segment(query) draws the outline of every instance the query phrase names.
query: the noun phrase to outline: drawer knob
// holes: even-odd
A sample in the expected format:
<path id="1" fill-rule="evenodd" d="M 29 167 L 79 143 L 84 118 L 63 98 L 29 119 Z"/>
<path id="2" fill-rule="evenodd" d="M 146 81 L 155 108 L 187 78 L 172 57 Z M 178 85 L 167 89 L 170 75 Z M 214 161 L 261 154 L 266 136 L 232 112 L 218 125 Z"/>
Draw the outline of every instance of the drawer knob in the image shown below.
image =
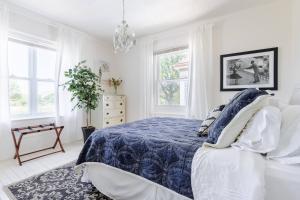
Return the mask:
<path id="1" fill-rule="evenodd" d="M 106 104 L 106 106 L 109 106 L 109 104 Z"/>
<path id="2" fill-rule="evenodd" d="M 120 105 L 123 105 L 123 103 L 120 103 Z"/>
<path id="3" fill-rule="evenodd" d="M 123 111 L 120 111 L 120 114 L 123 114 Z"/>
<path id="4" fill-rule="evenodd" d="M 109 115 L 109 113 L 106 113 L 106 115 Z"/>
<path id="5" fill-rule="evenodd" d="M 109 122 L 106 122 L 106 124 L 109 124 Z"/>
<path id="6" fill-rule="evenodd" d="M 121 119 L 120 122 L 123 122 L 123 119 Z"/>

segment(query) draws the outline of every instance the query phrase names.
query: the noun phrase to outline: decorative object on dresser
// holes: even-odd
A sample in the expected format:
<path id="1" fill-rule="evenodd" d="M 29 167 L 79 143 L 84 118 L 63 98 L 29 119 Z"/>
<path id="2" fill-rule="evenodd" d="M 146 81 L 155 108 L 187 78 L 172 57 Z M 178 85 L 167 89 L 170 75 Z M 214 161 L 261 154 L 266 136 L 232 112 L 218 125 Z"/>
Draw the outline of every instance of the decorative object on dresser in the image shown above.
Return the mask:
<path id="1" fill-rule="evenodd" d="M 121 124 L 124 124 L 126 121 L 125 115 L 126 107 L 126 97 L 123 95 L 103 95 L 102 107 L 101 126 L 103 128 Z"/>
<path id="2" fill-rule="evenodd" d="M 82 109 L 86 112 L 86 127 L 82 127 L 84 142 L 91 133 L 95 131 L 95 127 L 91 126 L 91 111 L 96 109 L 97 107 L 103 91 L 102 89 L 101 82 L 102 72 L 100 67 L 99 70 L 99 75 L 95 74 L 92 70 L 85 65 L 86 61 L 80 61 L 75 67 L 64 72 L 64 74 L 69 80 L 62 85 L 72 94 L 71 101 L 76 103 L 73 109 L 77 108 Z"/>
<path id="3" fill-rule="evenodd" d="M 220 91 L 237 91 L 249 88 L 258 88 L 266 90 L 278 90 L 278 48 L 270 48 L 268 49 L 263 49 L 259 50 L 236 53 L 233 54 L 221 55 L 221 64 Z"/>
<path id="4" fill-rule="evenodd" d="M 120 85 L 121 85 L 122 81 L 119 77 L 119 79 L 111 78 L 109 81 L 109 85 L 114 87 L 114 94 L 117 95 L 117 90 Z"/>
<path id="5" fill-rule="evenodd" d="M 50 124 L 45 124 L 32 126 L 16 128 L 12 128 L 11 131 L 15 147 L 16 152 L 15 153 L 14 159 L 18 158 L 17 159 L 20 166 L 25 162 L 38 158 L 48 155 L 60 152 L 65 152 L 65 151 L 61 142 L 60 137 L 61 134 L 64 127 L 65 126 L 57 126 L 53 123 Z M 23 154 L 20 154 L 20 150 L 21 144 L 23 137 L 27 135 L 40 133 L 44 133 L 48 132 L 53 130 L 56 136 L 56 139 L 54 145 L 50 147 L 27 153 Z M 21 161 L 21 157 L 24 156 L 39 152 L 52 149 L 54 150 L 55 149 L 58 144 L 60 148 L 60 150 L 55 151 L 39 156 L 35 157 L 25 160 Z"/>

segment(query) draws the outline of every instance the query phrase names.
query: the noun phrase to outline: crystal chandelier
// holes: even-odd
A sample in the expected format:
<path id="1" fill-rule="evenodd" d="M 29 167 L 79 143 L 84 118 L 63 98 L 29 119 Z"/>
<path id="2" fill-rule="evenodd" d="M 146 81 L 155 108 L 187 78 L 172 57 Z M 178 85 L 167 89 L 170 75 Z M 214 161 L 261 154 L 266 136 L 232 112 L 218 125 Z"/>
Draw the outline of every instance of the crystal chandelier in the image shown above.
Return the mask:
<path id="1" fill-rule="evenodd" d="M 115 32 L 113 38 L 113 44 L 115 53 L 122 52 L 127 52 L 134 46 L 136 42 L 135 37 L 135 33 L 129 29 L 129 26 L 125 20 L 125 15 L 124 0 L 123 1 L 123 19 L 121 24 L 116 27 Z"/>

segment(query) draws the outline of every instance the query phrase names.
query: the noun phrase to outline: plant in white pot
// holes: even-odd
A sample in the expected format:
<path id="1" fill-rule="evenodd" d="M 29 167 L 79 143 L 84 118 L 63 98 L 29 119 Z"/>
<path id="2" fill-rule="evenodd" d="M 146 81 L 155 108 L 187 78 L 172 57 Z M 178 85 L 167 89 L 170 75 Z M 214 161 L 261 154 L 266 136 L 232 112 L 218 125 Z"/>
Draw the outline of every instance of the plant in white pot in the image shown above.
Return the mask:
<path id="1" fill-rule="evenodd" d="M 64 76 L 69 80 L 63 84 L 64 88 L 68 90 L 71 94 L 71 101 L 75 103 L 73 110 L 77 108 L 85 110 L 86 116 L 86 126 L 82 128 L 84 139 L 85 142 L 91 133 L 95 131 L 95 127 L 91 126 L 91 111 L 96 109 L 103 92 L 101 85 L 101 75 L 102 77 L 101 69 L 99 69 L 99 74 L 94 73 L 90 68 L 85 65 L 86 61 L 80 61 L 75 67 L 64 72 Z"/>

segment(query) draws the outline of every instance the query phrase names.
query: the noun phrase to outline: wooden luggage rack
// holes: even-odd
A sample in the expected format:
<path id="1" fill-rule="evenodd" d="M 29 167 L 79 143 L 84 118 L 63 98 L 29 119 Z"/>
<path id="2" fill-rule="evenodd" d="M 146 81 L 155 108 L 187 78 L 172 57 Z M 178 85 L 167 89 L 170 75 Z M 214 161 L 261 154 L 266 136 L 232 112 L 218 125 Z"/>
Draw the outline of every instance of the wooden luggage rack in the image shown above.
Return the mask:
<path id="1" fill-rule="evenodd" d="M 45 156 L 56 153 L 61 152 L 65 152 L 65 151 L 61 142 L 60 137 L 61 134 L 64 127 L 65 126 L 56 126 L 54 122 L 49 124 L 45 124 L 33 126 L 24 127 L 16 128 L 12 128 L 11 131 L 15 147 L 16 152 L 15 153 L 14 159 L 18 158 L 17 159 L 20 166 L 25 162 Z M 33 134 L 49 131 L 53 131 L 56 135 L 56 139 L 54 145 L 50 147 L 27 153 L 23 154 L 20 154 L 20 147 L 23 136 Z M 54 150 L 55 149 L 58 144 L 60 146 L 60 150 L 54 151 L 53 152 L 34 157 L 26 160 L 21 161 L 21 157 L 24 156 L 43 151 L 52 149 Z"/>

